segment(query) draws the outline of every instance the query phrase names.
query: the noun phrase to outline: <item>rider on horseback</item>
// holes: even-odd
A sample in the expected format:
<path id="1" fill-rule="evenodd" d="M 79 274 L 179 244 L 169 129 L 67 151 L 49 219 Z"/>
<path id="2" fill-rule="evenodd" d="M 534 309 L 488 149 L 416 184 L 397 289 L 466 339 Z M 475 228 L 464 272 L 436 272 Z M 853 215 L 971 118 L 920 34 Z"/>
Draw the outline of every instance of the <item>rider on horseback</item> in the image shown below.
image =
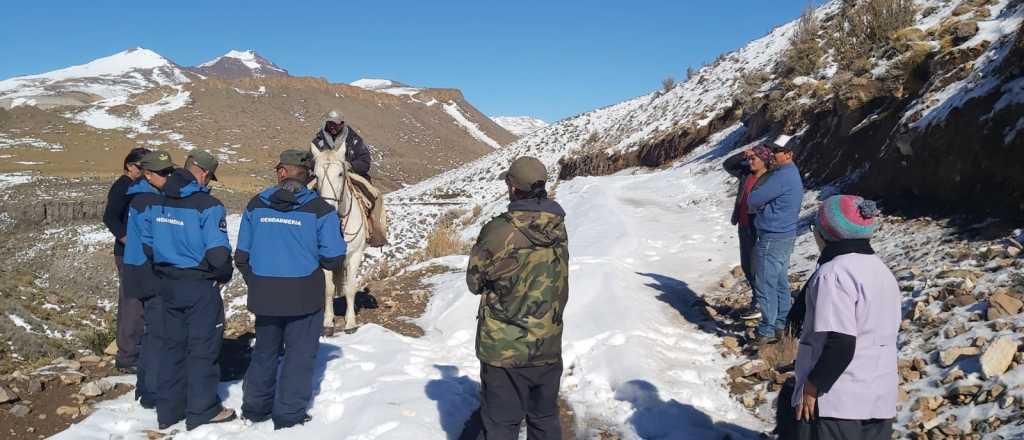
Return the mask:
<path id="1" fill-rule="evenodd" d="M 345 151 L 345 160 L 349 165 L 349 177 L 358 194 L 367 202 L 370 235 L 367 242 L 370 247 L 381 247 L 387 244 L 387 222 L 382 193 L 371 182 L 369 172 L 371 165 L 371 157 L 368 146 L 365 142 L 345 120 L 340 110 L 329 110 L 322 119 L 321 127 L 311 142 L 311 152 L 340 151 Z M 318 181 L 318 185 L 323 183 Z"/>
<path id="2" fill-rule="evenodd" d="M 355 130 L 347 124 L 341 112 L 337 110 L 330 110 L 323 118 L 320 129 L 312 141 L 313 147 L 321 151 L 344 148 L 346 152 L 345 159 L 350 163 L 352 171 L 369 181 L 370 179 L 369 173 L 372 159 L 367 145 Z"/>

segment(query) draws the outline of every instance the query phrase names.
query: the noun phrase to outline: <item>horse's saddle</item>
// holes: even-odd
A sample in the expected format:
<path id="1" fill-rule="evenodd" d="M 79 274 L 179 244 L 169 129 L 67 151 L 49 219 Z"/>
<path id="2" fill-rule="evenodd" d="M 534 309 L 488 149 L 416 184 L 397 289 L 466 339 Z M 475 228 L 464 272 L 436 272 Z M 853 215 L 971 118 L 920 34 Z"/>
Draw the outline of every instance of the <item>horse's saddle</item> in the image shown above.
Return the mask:
<path id="1" fill-rule="evenodd" d="M 383 194 L 365 178 L 353 172 L 348 172 L 348 178 L 349 182 L 355 190 L 353 194 L 364 209 L 363 210 L 366 214 L 366 223 L 369 227 L 367 243 L 369 247 L 382 247 L 388 244 L 387 234 L 388 236 L 387 218 L 384 206 Z"/>

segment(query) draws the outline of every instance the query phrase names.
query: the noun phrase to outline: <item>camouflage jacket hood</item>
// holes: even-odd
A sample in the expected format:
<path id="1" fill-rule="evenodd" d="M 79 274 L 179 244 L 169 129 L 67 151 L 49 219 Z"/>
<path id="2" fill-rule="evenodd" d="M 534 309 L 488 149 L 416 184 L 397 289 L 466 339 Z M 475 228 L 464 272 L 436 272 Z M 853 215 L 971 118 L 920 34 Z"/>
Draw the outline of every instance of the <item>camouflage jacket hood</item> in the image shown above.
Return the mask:
<path id="1" fill-rule="evenodd" d="M 565 213 L 556 202 L 546 199 L 529 199 L 510 203 L 508 212 L 492 220 L 484 226 L 471 254 L 467 277 L 470 290 L 481 295 L 477 336 L 477 356 L 482 362 L 499 367 L 523 367 L 550 364 L 561 360 L 562 317 L 568 297 L 568 238 L 564 222 Z"/>

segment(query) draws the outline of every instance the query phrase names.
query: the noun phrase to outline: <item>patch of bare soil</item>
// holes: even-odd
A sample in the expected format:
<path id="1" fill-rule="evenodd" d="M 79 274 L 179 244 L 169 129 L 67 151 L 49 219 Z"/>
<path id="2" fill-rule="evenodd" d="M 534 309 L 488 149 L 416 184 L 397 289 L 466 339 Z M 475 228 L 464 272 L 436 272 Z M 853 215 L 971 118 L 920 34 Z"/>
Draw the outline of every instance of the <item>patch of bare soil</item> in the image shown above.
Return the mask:
<path id="1" fill-rule="evenodd" d="M 14 400 L 0 404 L 0 436 L 12 440 L 32 440 L 46 438 L 64 430 L 88 416 L 97 403 L 119 397 L 134 390 L 132 385 L 111 382 L 107 377 L 120 374 L 113 370 L 113 357 L 90 356 L 70 361 L 61 359 L 27 374 L 15 374 L 7 376 L 0 382 L 0 398 Z"/>

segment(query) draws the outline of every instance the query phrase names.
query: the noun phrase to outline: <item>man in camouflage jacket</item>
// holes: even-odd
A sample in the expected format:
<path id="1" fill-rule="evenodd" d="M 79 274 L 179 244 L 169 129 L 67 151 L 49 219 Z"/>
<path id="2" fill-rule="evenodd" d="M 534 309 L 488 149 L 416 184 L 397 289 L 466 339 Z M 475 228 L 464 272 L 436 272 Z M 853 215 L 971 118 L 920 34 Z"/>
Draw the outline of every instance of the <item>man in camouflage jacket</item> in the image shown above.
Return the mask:
<path id="1" fill-rule="evenodd" d="M 517 439 L 521 420 L 526 419 L 529 440 L 561 439 L 557 402 L 562 370 L 561 350 L 562 320 L 568 297 L 568 247 L 563 208 L 547 197 L 545 186 L 547 175 L 544 165 L 533 157 L 523 157 L 516 160 L 502 177 L 508 185 L 511 202 L 506 213 L 492 220 L 484 226 L 472 251 L 467 272 L 467 283 L 472 293 L 481 295 L 476 343 L 477 356 L 481 362 L 481 400 L 482 438 L 489 440 Z"/>

